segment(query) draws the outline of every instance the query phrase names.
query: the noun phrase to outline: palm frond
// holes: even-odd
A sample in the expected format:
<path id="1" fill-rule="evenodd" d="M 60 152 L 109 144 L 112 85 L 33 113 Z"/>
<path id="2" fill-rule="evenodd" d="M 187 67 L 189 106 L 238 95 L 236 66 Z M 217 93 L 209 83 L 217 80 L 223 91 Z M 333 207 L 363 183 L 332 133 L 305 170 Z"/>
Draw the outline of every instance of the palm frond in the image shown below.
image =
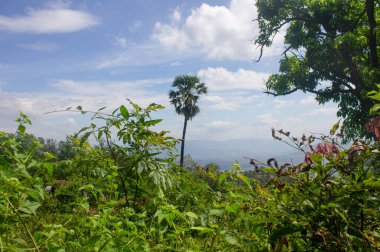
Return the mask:
<path id="1" fill-rule="evenodd" d="M 200 108 L 196 104 L 198 103 L 200 96 L 207 93 L 207 89 L 206 84 L 200 81 L 199 77 L 195 76 L 187 75 L 181 75 L 176 77 L 172 84 L 173 90 L 170 90 L 169 95 L 170 103 L 174 106 L 176 114 L 183 115 L 189 119 L 191 119 L 200 112 Z"/>

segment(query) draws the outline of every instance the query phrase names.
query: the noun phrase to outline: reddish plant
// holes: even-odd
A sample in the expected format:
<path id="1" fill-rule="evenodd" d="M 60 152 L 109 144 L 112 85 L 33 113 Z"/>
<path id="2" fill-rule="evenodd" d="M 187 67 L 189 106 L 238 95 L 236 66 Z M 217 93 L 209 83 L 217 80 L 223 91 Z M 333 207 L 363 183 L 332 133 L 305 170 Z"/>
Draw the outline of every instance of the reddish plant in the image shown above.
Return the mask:
<path id="1" fill-rule="evenodd" d="M 379 139 L 380 137 L 380 116 L 373 118 L 368 122 L 365 125 L 366 130 L 371 133 L 374 134 L 377 139 Z"/>

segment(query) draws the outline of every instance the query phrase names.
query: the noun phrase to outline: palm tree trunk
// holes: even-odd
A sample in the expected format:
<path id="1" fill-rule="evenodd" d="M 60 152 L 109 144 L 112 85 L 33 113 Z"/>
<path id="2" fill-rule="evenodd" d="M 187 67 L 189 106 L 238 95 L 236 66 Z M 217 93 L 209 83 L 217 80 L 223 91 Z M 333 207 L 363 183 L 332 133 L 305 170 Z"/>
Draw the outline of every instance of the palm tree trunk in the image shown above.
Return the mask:
<path id="1" fill-rule="evenodd" d="M 185 139 L 187 124 L 188 118 L 185 116 L 183 131 L 182 137 L 181 148 L 180 164 L 183 168 L 184 155 Z"/>

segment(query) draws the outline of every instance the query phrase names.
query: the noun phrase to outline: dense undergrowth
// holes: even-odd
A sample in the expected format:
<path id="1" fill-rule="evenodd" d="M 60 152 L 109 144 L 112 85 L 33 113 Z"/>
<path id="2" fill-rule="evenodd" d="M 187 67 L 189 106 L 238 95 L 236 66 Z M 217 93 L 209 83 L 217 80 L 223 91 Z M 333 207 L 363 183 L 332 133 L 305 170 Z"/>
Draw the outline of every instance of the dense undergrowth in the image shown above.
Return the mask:
<path id="1" fill-rule="evenodd" d="M 300 164 L 278 164 L 273 158 L 264 164 L 252 158 L 250 162 L 254 171 L 242 172 L 236 163 L 229 171 L 221 172 L 213 165 L 202 167 L 193 163 L 181 168 L 175 162 L 174 150 L 177 140 L 167 136 L 167 132 L 156 132 L 151 129 L 161 121 L 151 118 L 151 113 L 163 107 L 152 104 L 145 109 L 131 102 L 128 106 L 122 106 L 110 114 L 100 111 L 90 112 L 78 107 L 76 111 L 92 114 L 92 124 L 55 148 L 43 141 L 25 133 L 29 120 L 23 113 L 18 120 L 20 126 L 14 134 L 0 132 L 0 251 L 228 251 L 374 251 L 380 249 L 380 211 L 379 147 L 376 141 L 356 141 L 347 149 L 340 146 L 338 126 L 333 128 L 330 136 L 303 136 L 298 139 L 283 131 L 273 131 L 273 137 L 305 152 L 305 161 Z M 86 141 L 92 135 L 99 143 L 95 147 Z"/>

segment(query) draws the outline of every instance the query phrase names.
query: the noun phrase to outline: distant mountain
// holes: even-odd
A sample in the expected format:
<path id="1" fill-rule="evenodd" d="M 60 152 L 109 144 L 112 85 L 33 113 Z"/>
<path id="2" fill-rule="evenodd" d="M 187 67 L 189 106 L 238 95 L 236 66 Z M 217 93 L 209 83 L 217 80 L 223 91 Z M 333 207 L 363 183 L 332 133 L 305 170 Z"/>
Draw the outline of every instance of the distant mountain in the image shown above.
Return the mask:
<path id="1" fill-rule="evenodd" d="M 235 139 L 233 140 L 222 141 L 200 140 L 192 140 L 186 141 L 185 148 L 185 154 L 189 154 L 194 160 L 203 165 L 212 162 L 218 164 L 222 170 L 230 169 L 236 159 L 244 170 L 251 169 L 252 167 L 249 163 L 249 161 L 243 157 L 253 158 L 265 163 L 270 158 L 276 158 L 279 164 L 289 162 L 297 163 L 302 161 L 304 157 L 303 153 L 292 148 L 284 143 L 270 139 Z"/>

